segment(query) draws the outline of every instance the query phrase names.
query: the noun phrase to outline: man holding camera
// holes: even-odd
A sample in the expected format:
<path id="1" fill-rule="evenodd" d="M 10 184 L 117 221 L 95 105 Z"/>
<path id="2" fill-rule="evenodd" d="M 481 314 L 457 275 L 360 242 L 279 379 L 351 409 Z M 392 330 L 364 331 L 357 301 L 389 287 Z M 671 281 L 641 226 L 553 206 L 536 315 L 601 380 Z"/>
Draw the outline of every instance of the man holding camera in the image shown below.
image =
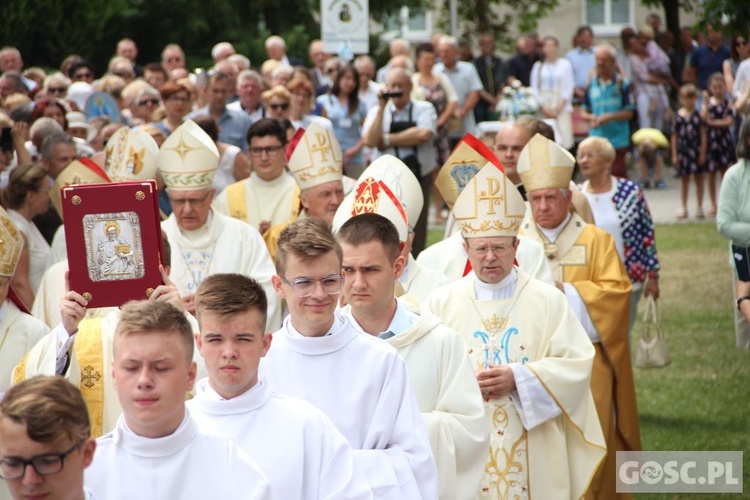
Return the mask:
<path id="1" fill-rule="evenodd" d="M 410 72 L 401 68 L 393 68 L 387 73 L 386 86 L 379 92 L 379 105 L 369 110 L 363 129 L 363 139 L 366 146 L 374 148 L 373 160 L 382 155 L 389 154 L 396 156 L 408 166 L 420 181 L 424 199 L 428 201 L 432 183 L 431 173 L 437 167 L 433 139 L 436 133 L 437 114 L 433 105 L 426 101 L 414 101 L 410 99 L 412 85 Z M 414 227 L 415 235 L 412 252 L 415 256 L 425 248 L 428 208 L 430 204 L 426 203 Z"/>

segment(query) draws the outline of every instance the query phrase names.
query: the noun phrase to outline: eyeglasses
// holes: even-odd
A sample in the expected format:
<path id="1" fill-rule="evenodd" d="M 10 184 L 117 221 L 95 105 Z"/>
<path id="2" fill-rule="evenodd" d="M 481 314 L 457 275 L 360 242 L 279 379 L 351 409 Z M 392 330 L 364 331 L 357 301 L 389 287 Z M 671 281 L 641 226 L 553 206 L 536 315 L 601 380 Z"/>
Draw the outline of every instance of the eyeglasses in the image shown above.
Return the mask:
<path id="1" fill-rule="evenodd" d="M 273 156 L 277 154 L 281 150 L 285 147 L 283 146 L 270 146 L 268 147 L 250 147 L 249 151 L 252 156 L 258 157 L 262 156 L 264 152 L 269 156 Z"/>
<path id="2" fill-rule="evenodd" d="M 497 245 L 489 246 L 482 245 L 474 248 L 470 247 L 469 246 L 469 250 L 479 256 L 487 256 L 490 252 L 494 255 L 499 256 L 503 255 L 509 251 L 513 247 L 512 245 L 506 246 L 501 246 Z"/>
<path id="3" fill-rule="evenodd" d="M 185 103 L 189 102 L 191 98 L 187 97 L 183 97 L 173 96 L 171 98 L 170 96 L 167 100 L 176 102 Z"/>
<path id="4" fill-rule="evenodd" d="M 55 474 L 62 471 L 65 459 L 68 455 L 81 446 L 81 442 L 62 453 L 49 453 L 36 456 L 28 460 L 23 460 L 19 458 L 8 458 L 0 459 L 0 477 L 7 480 L 20 478 L 24 476 L 27 466 L 31 465 L 38 475 L 43 476 Z"/>
<path id="5" fill-rule="evenodd" d="M 46 90 L 48 94 L 63 94 L 67 91 L 67 87 L 50 87 Z"/>
<path id="6" fill-rule="evenodd" d="M 269 107 L 275 111 L 284 110 L 288 109 L 289 105 L 289 103 L 282 103 L 278 104 L 270 104 Z"/>
<path id="7" fill-rule="evenodd" d="M 293 95 L 298 97 L 307 99 L 312 97 L 311 94 L 304 92 L 295 92 Z"/>
<path id="8" fill-rule="evenodd" d="M 305 298 L 311 296 L 315 291 L 319 283 L 324 291 L 329 295 L 336 295 L 340 293 L 344 283 L 344 276 L 340 274 L 333 274 L 320 279 L 302 278 L 296 278 L 290 282 L 285 278 L 281 278 L 283 282 L 291 286 L 295 294 L 298 298 Z"/>
<path id="9" fill-rule="evenodd" d="M 171 204 L 175 207 L 183 207 L 189 204 L 194 207 L 202 205 L 208 198 L 211 194 L 211 192 L 207 192 L 203 197 L 197 198 L 169 198 Z"/>
<path id="10" fill-rule="evenodd" d="M 146 99 L 148 100 L 141 101 L 137 104 L 140 106 L 148 106 L 146 105 L 156 106 L 160 103 L 158 99 Z"/>
<path id="11" fill-rule="evenodd" d="M 89 72 L 86 72 L 82 73 L 75 73 L 73 77 L 77 80 L 93 78 L 93 73 Z"/>

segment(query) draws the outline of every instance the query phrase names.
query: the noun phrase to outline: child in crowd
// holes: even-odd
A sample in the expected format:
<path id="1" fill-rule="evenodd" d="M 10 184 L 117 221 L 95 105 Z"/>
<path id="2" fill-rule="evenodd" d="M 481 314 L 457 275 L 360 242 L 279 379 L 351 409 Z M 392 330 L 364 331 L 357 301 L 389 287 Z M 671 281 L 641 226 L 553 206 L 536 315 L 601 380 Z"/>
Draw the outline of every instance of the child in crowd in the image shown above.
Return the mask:
<path id="1" fill-rule="evenodd" d="M 736 160 L 734 142 L 730 131 L 734 121 L 734 112 L 726 93 L 726 85 L 723 74 L 717 72 L 710 76 L 708 82 L 708 89 L 710 93 L 704 93 L 704 98 L 701 110 L 701 118 L 706 123 L 708 144 L 706 158 L 708 193 L 712 206 L 708 213 L 709 216 L 715 216 L 717 210 L 716 187 L 716 174 L 719 173 L 721 178 L 725 172 Z"/>
<path id="2" fill-rule="evenodd" d="M 705 169 L 707 142 L 707 130 L 696 107 L 698 96 L 698 89 L 692 84 L 687 84 L 680 87 L 679 100 L 681 107 L 674 116 L 673 129 L 671 142 L 672 156 L 672 163 L 677 170 L 677 176 L 681 178 L 682 183 L 681 195 L 682 207 L 677 213 L 677 219 L 684 219 L 688 217 L 687 204 L 690 178 L 693 177 L 696 186 L 697 202 L 696 216 L 699 220 L 705 217 L 702 206 L 704 191 L 704 180 L 703 173 Z"/>
<path id="3" fill-rule="evenodd" d="M 657 189 L 666 189 L 666 185 L 663 179 L 663 159 L 664 151 L 669 148 L 670 143 L 666 136 L 659 130 L 652 128 L 641 128 L 632 135 L 632 142 L 636 148 L 636 158 L 635 167 L 640 177 L 640 184 L 642 189 L 647 189 L 651 187 L 651 178 L 653 175 L 654 185 Z"/>

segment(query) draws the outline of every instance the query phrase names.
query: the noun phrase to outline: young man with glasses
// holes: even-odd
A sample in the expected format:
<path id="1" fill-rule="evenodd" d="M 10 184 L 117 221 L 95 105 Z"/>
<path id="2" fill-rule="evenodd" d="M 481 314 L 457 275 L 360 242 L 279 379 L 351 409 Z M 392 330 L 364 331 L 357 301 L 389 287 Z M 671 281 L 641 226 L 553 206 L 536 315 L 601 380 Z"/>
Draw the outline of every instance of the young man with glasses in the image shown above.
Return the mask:
<path id="1" fill-rule="evenodd" d="M 9 390 L 0 403 L 0 475 L 14 500 L 33 498 L 47 498 L 65 500 L 95 500 L 92 492 L 84 487 L 84 471 L 92 462 L 97 442 L 91 437 L 88 411 L 84 400 L 79 390 L 61 377 L 37 377 L 20 383 Z M 3 491 L 4 487 L 0 484 L 0 497 L 4 498 Z"/>
<path id="2" fill-rule="evenodd" d="M 328 415 L 353 448 L 355 460 L 365 475 L 377 498 L 437 499 L 437 473 L 428 438 L 415 398 L 409 385 L 405 364 L 394 349 L 378 339 L 360 333 L 335 309 L 345 280 L 341 274 L 342 251 L 324 220 L 312 218 L 294 221 L 280 235 L 276 260 L 277 275 L 272 278 L 276 293 L 287 302 L 290 314 L 284 321 L 282 329 L 274 333 L 274 346 L 261 362 L 260 376 L 281 393 L 307 400 Z"/>
<path id="3" fill-rule="evenodd" d="M 253 277 L 263 286 L 268 294 L 272 292 L 271 277 L 273 273 L 273 266 L 260 234 L 254 227 L 212 210 L 211 205 L 215 192 L 213 181 L 219 161 L 219 155 L 214 142 L 197 124 L 189 120 L 170 135 L 161 148 L 157 158 L 173 210 L 169 218 L 161 224 L 167 234 L 175 256 L 170 277 L 177 287 L 187 310 L 191 313 L 195 312 L 194 295 L 199 284 L 207 275 L 225 272 L 235 272 Z M 268 331 L 278 328 L 281 320 L 280 302 L 273 296 L 269 299 Z"/>
<path id="4" fill-rule="evenodd" d="M 286 162 L 285 148 L 286 144 L 286 132 L 282 124 L 275 119 L 267 118 L 255 122 L 248 131 L 249 155 L 252 168 L 250 177 L 230 185 L 218 195 L 214 204 L 216 211 L 247 223 L 257 229 L 263 234 L 270 228 L 294 219 L 298 216 L 300 208 L 300 191 L 293 177 L 285 172 Z"/>

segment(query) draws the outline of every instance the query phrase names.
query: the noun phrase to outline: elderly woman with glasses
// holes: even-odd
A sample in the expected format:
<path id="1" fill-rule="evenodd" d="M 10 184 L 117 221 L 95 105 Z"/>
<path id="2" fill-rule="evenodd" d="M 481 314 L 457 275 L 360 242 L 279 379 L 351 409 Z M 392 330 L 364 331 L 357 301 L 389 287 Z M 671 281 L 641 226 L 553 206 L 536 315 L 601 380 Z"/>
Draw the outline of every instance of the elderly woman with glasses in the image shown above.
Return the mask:
<path id="1" fill-rule="evenodd" d="M 311 114 L 314 107 L 314 94 L 311 82 L 307 79 L 302 78 L 298 78 L 292 80 L 287 86 L 288 90 L 292 93 L 291 104 L 288 118 L 289 118 L 296 129 L 302 128 L 306 129 L 312 122 L 316 122 L 334 133 L 333 125 L 330 120 L 321 116 L 316 116 Z"/>
<path id="2" fill-rule="evenodd" d="M 43 93 L 48 97 L 53 98 L 64 99 L 67 95 L 68 87 L 72 84 L 71 80 L 61 73 L 57 72 L 46 77 L 43 86 Z"/>
<path id="3" fill-rule="evenodd" d="M 290 104 L 292 97 L 291 93 L 285 86 L 277 85 L 262 93 L 262 101 L 265 111 L 265 117 L 279 119 L 289 119 L 289 114 Z"/>
<path id="4" fill-rule="evenodd" d="M 607 139 L 598 137 L 589 137 L 579 144 L 577 154 L 577 159 L 581 172 L 587 179 L 580 187 L 591 207 L 596 225 L 610 233 L 614 238 L 616 249 L 625 267 L 632 284 L 630 323 L 631 329 L 635 318 L 638 303 L 642 295 L 659 298 L 659 272 L 660 266 L 657 254 L 653 221 L 642 190 L 636 183 L 627 179 L 611 176 L 611 167 L 615 157 L 615 149 Z"/>
<path id="5" fill-rule="evenodd" d="M 191 93 L 189 87 L 177 82 L 167 82 L 161 88 L 160 93 L 166 117 L 164 119 L 153 124 L 155 126 L 168 136 L 183 123 L 185 117 L 191 109 Z"/>

